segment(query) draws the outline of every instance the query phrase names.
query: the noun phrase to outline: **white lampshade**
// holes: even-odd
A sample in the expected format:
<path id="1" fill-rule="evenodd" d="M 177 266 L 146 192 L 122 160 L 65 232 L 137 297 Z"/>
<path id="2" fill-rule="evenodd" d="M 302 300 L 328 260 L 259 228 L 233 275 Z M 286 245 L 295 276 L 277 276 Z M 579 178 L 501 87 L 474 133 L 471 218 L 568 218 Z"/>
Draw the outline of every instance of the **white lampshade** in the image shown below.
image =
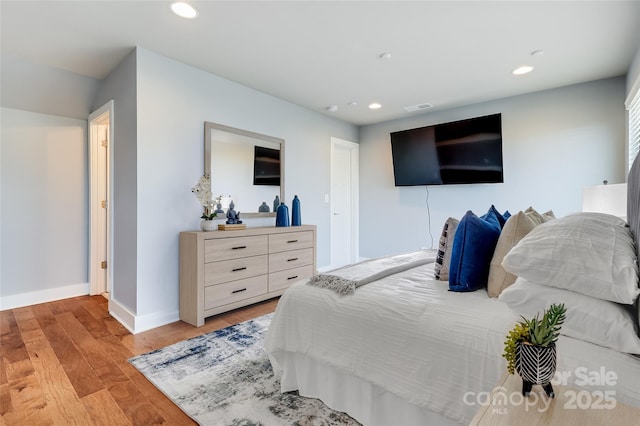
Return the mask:
<path id="1" fill-rule="evenodd" d="M 626 221 L 627 213 L 627 183 L 620 184 L 612 184 L 592 186 L 583 188 L 583 212 L 595 212 L 611 214 L 622 218 Z"/>

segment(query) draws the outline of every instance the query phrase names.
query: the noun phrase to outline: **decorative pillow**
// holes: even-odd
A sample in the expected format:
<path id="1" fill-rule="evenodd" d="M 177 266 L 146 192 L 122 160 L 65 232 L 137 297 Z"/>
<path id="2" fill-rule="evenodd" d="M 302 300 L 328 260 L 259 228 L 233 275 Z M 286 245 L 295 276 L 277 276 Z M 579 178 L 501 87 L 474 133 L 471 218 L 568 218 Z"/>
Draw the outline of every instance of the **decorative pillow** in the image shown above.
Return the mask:
<path id="1" fill-rule="evenodd" d="M 630 310 L 631 306 L 619 304 L 591 297 L 578 293 L 558 288 L 531 283 L 519 277 L 516 282 L 500 294 L 499 300 L 505 303 L 515 312 L 526 317 L 532 317 L 541 312 L 553 303 L 564 303 L 567 310 L 566 319 L 561 329 L 561 334 L 610 348 L 627 353 L 640 354 L 640 339 L 636 333 L 636 322 Z"/>
<path id="2" fill-rule="evenodd" d="M 481 216 L 481 218 L 486 219 L 491 212 L 494 215 L 498 222 L 501 229 L 503 227 L 507 220 L 511 215 L 508 210 L 503 214 L 502 214 L 496 209 L 494 205 L 490 205 L 492 206 L 490 208 L 486 215 Z"/>
<path id="3" fill-rule="evenodd" d="M 542 214 L 538 213 L 533 207 L 529 207 L 529 208 L 523 212 L 533 221 L 534 221 L 536 225 L 543 223 L 555 218 L 554 212 L 550 210 Z"/>
<path id="4" fill-rule="evenodd" d="M 505 224 L 499 237 L 490 264 L 487 289 L 489 297 L 498 297 L 501 291 L 510 285 L 516 280 L 516 276 L 506 271 L 502 266 L 502 260 L 511 249 L 525 236 L 536 227 L 536 223 L 530 219 L 529 215 L 521 211 L 510 217 Z"/>
<path id="5" fill-rule="evenodd" d="M 451 217 L 449 217 L 445 223 L 440 237 L 438 250 L 434 270 L 435 278 L 444 281 L 448 281 L 449 277 L 449 271 L 452 247 L 456 230 L 459 220 Z"/>
<path id="6" fill-rule="evenodd" d="M 473 291 L 486 286 L 490 263 L 496 243 L 500 234 L 501 227 L 494 206 L 482 217 L 477 217 L 472 211 L 468 211 L 460 221 L 455 234 L 449 272 L 449 290 L 462 292 Z"/>
<path id="7" fill-rule="evenodd" d="M 550 221 L 537 226 L 514 247 L 504 258 L 502 264 L 507 271 L 534 283 L 563 288 L 597 298 L 627 304 L 632 304 L 640 292 L 638 288 L 638 268 L 633 237 L 628 228 L 592 213 L 583 213 L 568 216 Z"/>

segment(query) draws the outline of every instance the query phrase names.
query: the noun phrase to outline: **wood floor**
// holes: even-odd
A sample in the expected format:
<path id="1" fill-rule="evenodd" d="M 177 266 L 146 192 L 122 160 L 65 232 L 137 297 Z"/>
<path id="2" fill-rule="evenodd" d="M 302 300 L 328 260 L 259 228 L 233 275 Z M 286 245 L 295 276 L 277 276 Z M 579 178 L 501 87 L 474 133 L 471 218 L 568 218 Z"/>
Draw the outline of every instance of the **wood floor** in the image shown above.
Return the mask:
<path id="1" fill-rule="evenodd" d="M 192 337 L 273 312 L 277 304 L 275 299 L 209 318 L 204 326 L 197 328 L 182 322 L 177 322 L 142 333 L 133 335 L 108 314 L 108 301 L 101 296 L 85 296 L 0 312 L 0 425 L 175 425 L 194 425 L 195 423 L 167 398 L 127 361 L 131 357 Z"/>

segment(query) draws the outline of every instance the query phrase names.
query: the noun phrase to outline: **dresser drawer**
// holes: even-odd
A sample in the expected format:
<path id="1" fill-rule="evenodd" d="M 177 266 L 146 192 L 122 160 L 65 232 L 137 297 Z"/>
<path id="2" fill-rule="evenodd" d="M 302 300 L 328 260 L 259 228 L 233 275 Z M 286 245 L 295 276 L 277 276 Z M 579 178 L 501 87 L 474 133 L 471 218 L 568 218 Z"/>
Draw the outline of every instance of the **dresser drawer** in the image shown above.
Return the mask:
<path id="1" fill-rule="evenodd" d="M 254 276 L 261 275 L 268 273 L 268 265 L 269 261 L 267 255 L 262 255 L 222 261 L 206 263 L 205 266 L 204 285 L 207 286 L 238 280 Z"/>
<path id="2" fill-rule="evenodd" d="M 213 239 L 206 240 L 204 244 L 205 249 L 204 258 L 205 263 L 224 260 L 267 254 L 268 246 L 268 236 L 264 235 L 254 236 Z"/>
<path id="3" fill-rule="evenodd" d="M 271 292 L 287 288 L 295 282 L 311 277 L 313 273 L 313 267 L 309 265 L 291 269 L 270 273 L 269 276 L 269 283 L 268 290 Z"/>
<path id="4" fill-rule="evenodd" d="M 303 248 L 308 248 L 313 247 L 314 239 L 313 231 L 300 231 L 296 232 L 291 232 L 269 235 L 269 253 L 273 253 L 291 250 L 297 250 Z"/>
<path id="5" fill-rule="evenodd" d="M 312 264 L 314 252 L 313 248 L 307 248 L 298 250 L 281 252 L 269 255 L 269 272 L 275 272 Z"/>
<path id="6" fill-rule="evenodd" d="M 262 295 L 266 293 L 268 288 L 267 279 L 267 275 L 262 275 L 241 280 L 205 287 L 205 291 L 204 309 L 206 310 L 236 302 L 253 297 Z"/>

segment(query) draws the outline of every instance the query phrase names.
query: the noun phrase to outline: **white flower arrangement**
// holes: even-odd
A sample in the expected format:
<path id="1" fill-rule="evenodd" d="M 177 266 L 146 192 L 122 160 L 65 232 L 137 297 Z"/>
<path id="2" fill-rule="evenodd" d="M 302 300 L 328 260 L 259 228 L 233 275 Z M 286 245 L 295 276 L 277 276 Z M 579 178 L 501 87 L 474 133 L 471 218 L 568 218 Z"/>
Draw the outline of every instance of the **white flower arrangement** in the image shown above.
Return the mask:
<path id="1" fill-rule="evenodd" d="M 203 214 L 200 218 L 207 220 L 213 220 L 217 215 L 214 207 L 218 199 L 212 199 L 210 174 L 206 173 L 198 180 L 196 185 L 191 190 L 204 208 Z"/>

